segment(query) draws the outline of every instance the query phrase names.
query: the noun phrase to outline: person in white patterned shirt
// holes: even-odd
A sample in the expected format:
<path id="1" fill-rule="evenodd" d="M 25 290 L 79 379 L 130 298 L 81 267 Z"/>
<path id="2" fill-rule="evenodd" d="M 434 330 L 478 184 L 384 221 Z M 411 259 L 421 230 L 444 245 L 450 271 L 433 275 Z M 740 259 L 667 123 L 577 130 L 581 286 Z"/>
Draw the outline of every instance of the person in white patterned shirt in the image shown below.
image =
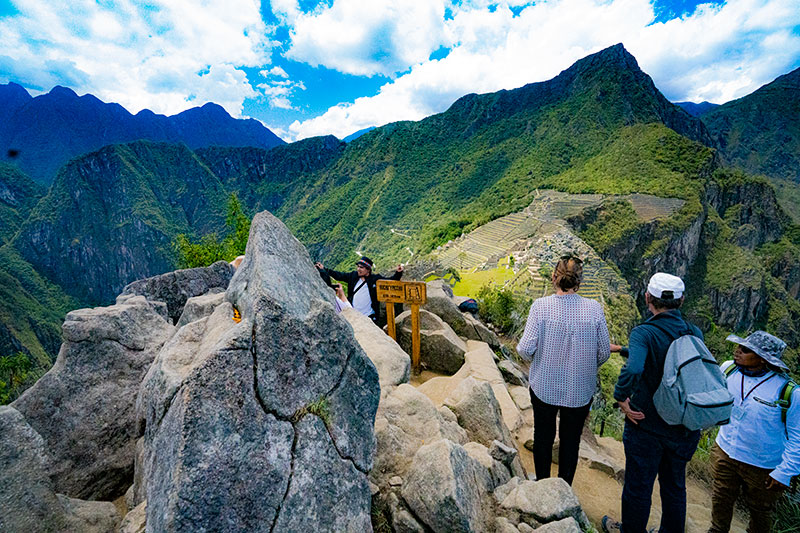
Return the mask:
<path id="1" fill-rule="evenodd" d="M 569 255 L 561 258 L 556 265 L 552 277 L 555 294 L 537 299 L 531 306 L 524 333 L 517 347 L 518 354 L 531 362 L 529 378 L 530 392 L 534 413 L 534 460 L 537 479 L 550 477 L 552 451 L 556 430 L 556 415 L 559 415 L 559 464 L 558 476 L 571 484 L 576 470 L 582 429 L 590 408 L 592 397 L 595 391 L 598 367 L 608 360 L 611 351 L 619 351 L 622 347 L 611 344 L 603 310 L 599 302 L 577 295 L 582 279 L 583 265 L 579 258 Z"/>

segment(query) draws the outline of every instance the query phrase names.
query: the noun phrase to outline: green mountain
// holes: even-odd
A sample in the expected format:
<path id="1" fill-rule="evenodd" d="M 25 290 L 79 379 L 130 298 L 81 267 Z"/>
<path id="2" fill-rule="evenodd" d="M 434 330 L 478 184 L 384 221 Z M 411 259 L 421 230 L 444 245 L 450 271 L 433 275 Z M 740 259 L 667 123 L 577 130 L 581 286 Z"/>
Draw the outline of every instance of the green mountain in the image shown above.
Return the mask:
<path id="1" fill-rule="evenodd" d="M 762 174 L 772 178 L 785 179 L 800 183 L 800 68 L 789 73 L 760 88 L 751 94 L 720 106 L 701 116 L 722 155 L 727 162 L 754 174 Z"/>
<path id="2" fill-rule="evenodd" d="M 7 164 L 0 163 L 0 245 L 8 242 L 27 218 L 34 206 L 45 194 L 45 189 L 34 182 L 15 167 Z"/>
<path id="3" fill-rule="evenodd" d="M 47 195 L 39 202 L 14 239 L 13 244 L 18 253 L 46 278 L 80 301 L 89 304 L 106 304 L 129 282 L 138 278 L 175 269 L 175 260 L 171 242 L 178 233 L 211 233 L 223 226 L 227 196 L 220 182 L 185 145 L 171 145 L 141 141 L 126 145 L 112 145 L 92 154 L 74 160 L 60 170 Z"/>
<path id="4" fill-rule="evenodd" d="M 415 246 L 419 253 L 421 242 L 436 243 L 432 237 L 453 222 L 468 228 L 527 206 L 536 187 L 552 187 L 560 174 L 604 151 L 626 127 L 655 122 L 691 139 L 710 144 L 710 139 L 702 123 L 665 99 L 627 51 L 620 44 L 583 59 L 552 80 L 509 91 L 462 97 L 443 113 L 415 122 L 400 122 L 378 128 L 347 144 L 340 159 L 316 175 L 305 178 L 307 186 L 298 187 L 277 212 L 317 255 L 337 263 L 353 258 L 356 250 L 383 250 L 388 259 L 407 258 L 408 241 L 389 230 L 407 229 L 418 237 Z"/>
<path id="5" fill-rule="evenodd" d="M 398 122 L 374 129 L 345 144 L 334 137 L 318 137 L 266 150 L 255 148 L 209 148 L 192 151 L 184 145 L 144 142 L 110 146 L 74 160 L 62 167 L 49 191 L 20 224 L 21 212 L 0 257 L 0 271 L 12 277 L 6 286 L 22 286 L 30 298 L 8 309 L 31 308 L 42 331 L 15 325 L 9 311 L 1 318 L 11 340 L 52 354 L 46 331 L 57 331 L 63 312 L 72 305 L 107 304 L 130 281 L 170 270 L 175 266 L 174 237 L 181 232 L 196 237 L 223 229 L 227 196 L 235 191 L 250 213 L 266 208 L 282 218 L 317 258 L 333 266 L 350 266 L 358 253 L 370 254 L 384 269 L 394 262 L 423 259 L 432 248 L 490 220 L 526 208 L 539 189 L 615 195 L 642 193 L 683 200 L 682 207 L 668 219 L 642 222 L 625 202 L 605 203 L 573 221 L 576 229 L 602 256 L 616 266 L 639 295 L 648 275 L 657 269 L 672 271 L 689 278 L 695 303 L 692 312 L 715 331 L 747 329 L 759 325 L 800 340 L 793 325 L 800 320 L 799 232 L 776 202 L 774 188 L 764 180 L 726 169 L 705 124 L 665 99 L 623 46 L 617 45 L 579 61 L 552 80 L 496 93 L 464 96 L 443 113 L 415 122 Z"/>

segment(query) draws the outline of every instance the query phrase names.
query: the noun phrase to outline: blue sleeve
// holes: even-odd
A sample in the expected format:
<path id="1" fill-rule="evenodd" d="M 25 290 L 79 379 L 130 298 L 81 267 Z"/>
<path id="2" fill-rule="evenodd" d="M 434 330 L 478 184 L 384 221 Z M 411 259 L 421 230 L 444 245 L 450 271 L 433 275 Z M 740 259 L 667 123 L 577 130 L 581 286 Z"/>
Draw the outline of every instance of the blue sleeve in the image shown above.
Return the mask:
<path id="1" fill-rule="evenodd" d="M 623 401 L 630 398 L 637 386 L 643 372 L 648 350 L 644 328 L 640 326 L 633 329 L 630 335 L 628 348 L 629 352 L 628 360 L 621 370 L 614 392 L 614 398 L 619 401 Z"/>

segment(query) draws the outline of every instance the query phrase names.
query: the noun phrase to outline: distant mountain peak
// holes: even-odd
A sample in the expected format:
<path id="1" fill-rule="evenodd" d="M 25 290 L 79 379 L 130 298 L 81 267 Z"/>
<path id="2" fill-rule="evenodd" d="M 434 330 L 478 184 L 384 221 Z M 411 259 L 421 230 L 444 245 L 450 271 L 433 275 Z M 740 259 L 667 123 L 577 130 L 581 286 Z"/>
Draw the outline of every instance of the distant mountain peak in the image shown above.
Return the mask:
<path id="1" fill-rule="evenodd" d="M 48 95 L 56 97 L 65 98 L 78 98 L 78 95 L 72 89 L 58 85 L 52 88 Z"/>
<path id="2" fill-rule="evenodd" d="M 192 149 L 214 146 L 250 146 L 268 149 L 286 143 L 258 121 L 235 119 L 219 104 L 208 103 L 169 117 L 144 109 L 134 116 L 117 103 L 106 103 L 89 93 L 79 97 L 72 89 L 57 85 L 48 93 L 33 98 L 18 84 L 0 85 L 0 162 L 7 159 L 36 181 L 46 185 L 50 183 L 61 166 L 72 158 L 95 151 L 109 144 L 133 142 L 140 139 L 159 142 L 184 143 Z M 12 162 L 11 151 L 15 154 Z"/>

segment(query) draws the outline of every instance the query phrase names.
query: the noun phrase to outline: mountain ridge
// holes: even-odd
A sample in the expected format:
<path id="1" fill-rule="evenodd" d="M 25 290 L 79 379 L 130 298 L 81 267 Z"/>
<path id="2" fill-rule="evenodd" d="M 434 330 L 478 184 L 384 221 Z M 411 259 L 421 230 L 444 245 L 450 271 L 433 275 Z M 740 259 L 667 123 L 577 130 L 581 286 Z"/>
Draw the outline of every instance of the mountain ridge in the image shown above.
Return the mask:
<path id="1" fill-rule="evenodd" d="M 10 83 L 0 86 L 0 101 L 5 103 L 0 108 L 0 126 L 0 161 L 14 164 L 35 181 L 47 185 L 51 183 L 58 168 L 74 157 L 97 150 L 109 144 L 146 140 L 169 142 L 183 142 L 192 148 L 220 145 L 272 147 L 286 143 L 255 119 L 233 119 L 220 105 L 211 103 L 170 116 L 160 115 L 145 109 L 134 115 L 118 104 L 104 102 L 90 94 L 79 96 L 69 88 L 56 86 L 48 93 L 33 98 L 18 84 Z M 13 158 L 9 154 L 10 149 L 17 153 Z"/>

